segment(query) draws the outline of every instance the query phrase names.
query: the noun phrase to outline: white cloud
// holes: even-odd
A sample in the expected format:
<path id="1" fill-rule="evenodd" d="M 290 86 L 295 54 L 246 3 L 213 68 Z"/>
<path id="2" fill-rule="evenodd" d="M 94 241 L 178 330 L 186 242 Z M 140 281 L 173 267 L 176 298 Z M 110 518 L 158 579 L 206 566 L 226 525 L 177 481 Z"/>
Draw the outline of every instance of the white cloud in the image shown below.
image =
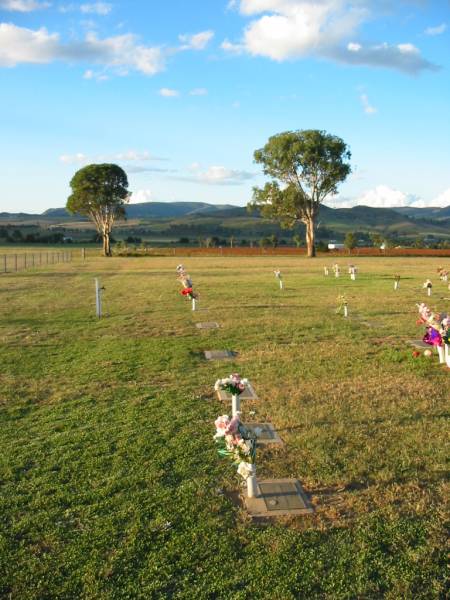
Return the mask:
<path id="1" fill-rule="evenodd" d="M 95 14 L 99 15 L 104 16 L 110 13 L 112 9 L 112 5 L 108 3 L 102 2 L 97 2 L 93 3 L 84 4 L 80 5 L 80 11 L 85 14 Z"/>
<path id="2" fill-rule="evenodd" d="M 450 188 L 449 188 L 443 192 L 439 195 L 432 201 L 430 202 L 430 206 L 443 207 L 445 207 L 450 206 Z"/>
<path id="3" fill-rule="evenodd" d="M 81 153 L 76 153 L 78 154 L 71 155 L 67 155 L 65 154 L 60 156 L 59 159 L 62 163 L 67 164 L 87 164 L 89 161 L 89 159 L 85 154 Z"/>
<path id="4" fill-rule="evenodd" d="M 370 0 L 320 0 L 240 0 L 239 7 L 241 14 L 245 16 L 256 16 L 244 30 L 243 39 L 237 44 L 225 40 L 221 46 L 225 51 L 238 53 L 244 50 L 253 56 L 264 56 L 277 61 L 313 56 L 328 58 L 349 64 L 387 67 L 413 74 L 426 69 L 435 69 L 436 66 L 424 59 L 417 48 L 409 43 L 394 45 L 385 43 L 368 46 L 352 40 L 362 25 L 374 16 L 374 7 L 378 4 Z"/>
<path id="5" fill-rule="evenodd" d="M 361 103 L 363 107 L 365 113 L 369 115 L 372 115 L 377 113 L 377 109 L 370 104 L 367 94 L 363 93 L 360 96 Z"/>
<path id="6" fill-rule="evenodd" d="M 443 23 L 438 26 L 433 27 L 429 27 L 425 29 L 424 33 L 429 36 L 435 36 L 443 34 L 447 29 L 447 23 Z"/>
<path id="7" fill-rule="evenodd" d="M 450 187 L 432 200 L 426 200 L 413 194 L 405 193 L 397 189 L 394 189 L 386 185 L 377 185 L 379 186 L 365 192 L 360 196 L 351 198 L 339 196 L 330 197 L 325 204 L 334 208 L 350 208 L 360 205 L 378 208 L 388 208 L 411 207 L 416 208 L 439 207 L 445 207 L 450 206 Z"/>
<path id="8" fill-rule="evenodd" d="M 194 163 L 188 168 L 192 175 L 178 178 L 182 180 L 213 185 L 239 185 L 253 178 L 255 174 L 245 171 L 229 169 L 229 168 L 222 166 L 211 166 L 205 170 L 202 170 L 199 163 Z"/>
<path id="9" fill-rule="evenodd" d="M 107 81 L 109 78 L 109 76 L 101 72 L 97 72 L 90 69 L 87 69 L 83 75 L 83 78 L 87 80 L 94 80 L 98 82 Z"/>
<path id="10" fill-rule="evenodd" d="M 182 50 L 186 50 L 190 49 L 195 50 L 203 50 L 214 36 L 214 32 L 210 30 L 191 35 L 185 34 L 179 36 L 179 40 L 184 44 L 181 47 Z"/>
<path id="11" fill-rule="evenodd" d="M 131 70 L 137 71 L 147 75 L 154 75 L 164 69 L 164 56 L 162 50 L 158 47 L 151 47 L 138 44 L 136 36 L 132 34 L 127 34 L 100 39 L 92 32 L 87 34 L 84 40 L 62 43 L 58 33 L 50 33 L 44 28 L 33 30 L 19 27 L 13 24 L 0 23 L 0 66 L 12 67 L 22 63 L 48 63 L 58 60 L 98 64 L 114 69 L 118 74 L 125 75 Z"/>
<path id="12" fill-rule="evenodd" d="M 148 202 L 152 200 L 153 195 L 151 190 L 149 189 L 143 189 L 135 191 L 131 194 L 130 201 L 131 204 L 139 203 Z"/>
<path id="13" fill-rule="evenodd" d="M 64 154 L 59 157 L 60 161 L 65 164 L 84 164 L 114 161 L 134 162 L 155 161 L 166 160 L 153 155 L 147 151 L 140 152 L 135 150 L 128 150 L 128 151 L 111 154 L 98 155 L 94 156 L 89 156 L 83 153 L 69 154 Z M 146 168 L 144 167 L 140 167 L 140 171 Z"/>
<path id="14" fill-rule="evenodd" d="M 48 2 L 39 2 L 35 0 L 0 0 L 0 9 L 9 11 L 24 12 L 24 13 L 29 12 L 36 10 L 48 8 L 51 4 Z"/>
<path id="15" fill-rule="evenodd" d="M 192 96 L 204 96 L 208 94 L 208 90 L 205 88 L 194 88 L 188 93 Z"/>
<path id="16" fill-rule="evenodd" d="M 164 87 L 159 90 L 159 95 L 163 97 L 178 97 L 180 94 L 178 90 L 173 89 Z"/>

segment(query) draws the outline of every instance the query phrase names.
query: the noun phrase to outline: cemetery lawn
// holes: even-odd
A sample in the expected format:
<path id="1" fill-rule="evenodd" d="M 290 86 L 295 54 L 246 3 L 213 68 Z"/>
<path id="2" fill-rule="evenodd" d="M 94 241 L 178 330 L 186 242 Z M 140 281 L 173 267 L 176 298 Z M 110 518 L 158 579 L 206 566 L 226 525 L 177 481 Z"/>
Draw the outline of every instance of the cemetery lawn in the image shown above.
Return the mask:
<path id="1" fill-rule="evenodd" d="M 181 297 L 175 271 L 179 258 L 99 258 L 0 276 L 0 597 L 17 600 L 174 598 L 221 599 L 436 599 L 446 597 L 445 510 L 450 371 L 434 358 L 414 357 L 405 340 L 421 338 L 415 303 L 426 298 L 422 284 L 428 276 L 435 282 L 430 307 L 450 311 L 450 291 L 435 276 L 442 259 L 341 258 L 342 278 L 323 277 L 323 267 L 334 260 L 291 257 L 202 258 L 184 260 L 201 296 L 199 307 L 210 310 L 191 313 L 189 302 Z M 298 477 L 316 509 L 315 515 L 252 523 L 231 494 L 242 484 L 233 466 L 218 457 L 213 440 L 215 417 L 230 410 L 213 395 L 214 380 L 236 371 L 250 379 L 260 400 L 242 403 L 244 420 L 273 422 L 286 446 L 258 450 L 258 478 Z M 95 319 L 94 279 L 98 275 L 104 287 L 104 320 Z M 206 362 L 202 351 L 226 349 L 239 353 L 231 362 Z M 348 296 L 350 319 L 335 314 L 338 294 Z M 354 283 L 343 268 L 352 261 L 361 269 Z M 220 330 L 197 330 L 195 322 L 218 321 Z M 281 293 L 273 272 L 280 267 L 286 288 Z M 393 274 L 401 274 L 400 291 L 393 291 Z"/>

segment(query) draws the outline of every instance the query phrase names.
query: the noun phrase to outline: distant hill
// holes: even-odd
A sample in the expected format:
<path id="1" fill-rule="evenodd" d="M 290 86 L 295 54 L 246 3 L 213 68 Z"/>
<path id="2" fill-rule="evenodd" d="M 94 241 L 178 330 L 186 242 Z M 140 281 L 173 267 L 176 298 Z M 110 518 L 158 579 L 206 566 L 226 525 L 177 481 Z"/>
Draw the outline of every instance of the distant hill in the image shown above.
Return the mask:
<path id="1" fill-rule="evenodd" d="M 434 219 L 440 220 L 441 219 L 450 219 L 450 206 L 441 208 L 441 207 L 416 208 L 410 207 L 402 207 L 390 209 L 401 214 L 417 219 L 417 218 Z"/>
<path id="2" fill-rule="evenodd" d="M 294 230 L 283 230 L 278 223 L 263 218 L 258 210 L 249 213 L 246 208 L 228 204 L 217 205 L 201 202 L 146 202 L 127 206 L 127 222 L 117 222 L 114 232 L 117 239 L 138 238 L 144 240 L 177 241 L 183 238 L 193 241 L 213 236 L 222 240 L 231 237 L 246 240 L 259 240 L 264 236 L 275 235 L 280 239 L 291 239 L 296 232 L 304 236 L 304 227 L 301 223 Z M 365 206 L 336 209 L 322 205 L 317 225 L 318 238 L 325 240 L 330 239 L 343 240 L 347 232 L 356 232 L 361 243 L 369 242 L 369 234 L 376 233 L 389 237 L 399 243 L 415 241 L 419 238 L 450 241 L 450 206 L 445 208 L 376 208 Z M 40 215 L 32 215 L 24 213 L 0 213 L 0 227 L 24 227 L 29 231 L 31 226 L 42 231 L 49 229 L 69 232 L 74 239 L 89 239 L 94 228 L 87 218 L 69 214 L 65 208 L 48 209 Z"/>
<path id="3" fill-rule="evenodd" d="M 215 213 L 236 209 L 238 207 L 231 205 L 214 205 L 206 203 L 196 202 L 144 202 L 146 203 L 129 204 L 126 208 L 127 217 L 132 219 L 141 218 L 173 218 L 196 214 Z M 42 213 L 42 217 L 52 218 L 69 219 L 74 217 L 64 208 L 58 208 L 54 209 L 49 209 Z M 80 220 L 79 215 L 75 219 Z"/>

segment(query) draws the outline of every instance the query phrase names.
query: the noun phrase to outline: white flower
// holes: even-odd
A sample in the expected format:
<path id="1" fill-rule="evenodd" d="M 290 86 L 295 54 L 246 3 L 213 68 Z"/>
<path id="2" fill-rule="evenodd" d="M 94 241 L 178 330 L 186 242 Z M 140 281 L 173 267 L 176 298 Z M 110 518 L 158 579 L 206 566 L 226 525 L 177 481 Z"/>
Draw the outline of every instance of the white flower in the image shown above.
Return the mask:
<path id="1" fill-rule="evenodd" d="M 253 464 L 242 461 L 239 465 L 237 470 L 238 474 L 242 476 L 245 480 L 246 479 L 253 473 Z"/>

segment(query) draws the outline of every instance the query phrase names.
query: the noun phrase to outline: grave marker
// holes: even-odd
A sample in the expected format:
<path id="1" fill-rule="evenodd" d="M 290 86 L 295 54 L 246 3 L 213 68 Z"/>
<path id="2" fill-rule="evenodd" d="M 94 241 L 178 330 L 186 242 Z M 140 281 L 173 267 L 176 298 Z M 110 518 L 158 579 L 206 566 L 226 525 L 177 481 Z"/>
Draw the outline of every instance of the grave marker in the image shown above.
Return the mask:
<path id="1" fill-rule="evenodd" d="M 195 324 L 198 329 L 216 329 L 220 327 L 218 323 L 214 322 L 200 322 Z"/>
<path id="2" fill-rule="evenodd" d="M 230 359 L 236 356 L 236 353 L 231 351 L 225 350 L 206 350 L 208 351 L 204 351 L 205 358 L 208 360 L 219 360 Z"/>
<path id="3" fill-rule="evenodd" d="M 297 515 L 312 514 L 314 510 L 298 480 L 292 479 L 283 479 L 273 480 L 257 481 L 257 495 L 253 497 L 247 493 L 244 498 L 247 509 L 251 517 L 272 517 L 288 515 Z"/>

